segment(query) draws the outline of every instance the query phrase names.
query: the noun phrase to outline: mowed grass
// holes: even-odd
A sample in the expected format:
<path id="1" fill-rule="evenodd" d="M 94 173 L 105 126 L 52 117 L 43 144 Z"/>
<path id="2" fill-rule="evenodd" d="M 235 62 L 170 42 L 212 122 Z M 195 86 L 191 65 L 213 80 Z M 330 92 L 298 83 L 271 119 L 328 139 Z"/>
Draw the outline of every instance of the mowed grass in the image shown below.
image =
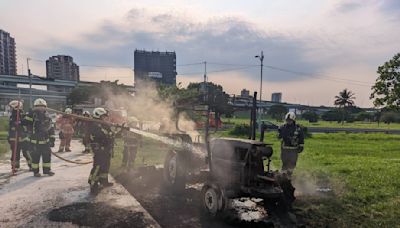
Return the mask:
<path id="1" fill-rule="evenodd" d="M 316 123 L 309 123 L 308 121 L 304 120 L 297 120 L 297 123 L 305 127 L 316 127 L 339 128 L 355 128 L 378 129 L 400 129 L 400 123 L 396 123 L 386 124 L 381 122 L 379 125 L 377 122 L 362 122 L 358 121 L 351 123 L 344 123 L 344 124 L 333 121 L 325 121 L 321 120 Z M 224 118 L 221 120 L 225 123 L 238 124 L 249 124 L 249 119 L 247 118 L 234 118 L 226 119 L 228 118 Z M 282 122 L 277 122 L 276 120 L 265 118 L 263 118 L 263 120 L 267 120 L 278 125 L 280 125 L 284 123 Z"/>
<path id="2" fill-rule="evenodd" d="M 294 174 L 294 183 L 300 192 L 304 191 L 295 202 L 295 207 L 299 209 L 298 215 L 309 227 L 399 227 L 400 209 L 400 135 L 376 134 L 356 134 L 336 133 L 334 134 L 315 134 L 310 138 L 306 139 L 304 152 L 300 154 L 297 167 Z M 280 144 L 275 133 L 270 133 L 267 137 L 266 141 L 274 144 L 274 152 L 272 164 L 273 169 L 279 169 L 281 165 L 279 154 L 280 150 Z M 320 193 L 314 190 L 318 188 L 331 189 L 330 193 Z M 229 136 L 229 132 L 219 132 L 218 136 Z"/>
<path id="3" fill-rule="evenodd" d="M 142 146 L 138 150 L 134 165 L 135 168 L 139 167 L 148 166 L 159 165 L 163 164 L 166 154 L 170 149 L 170 147 L 164 144 L 149 138 L 144 138 L 142 142 Z M 120 167 L 122 166 L 123 152 L 123 143 L 122 139 L 118 139 L 116 143 L 114 150 L 114 157 L 112 160 L 111 169 L 111 173 L 117 175 L 123 171 Z"/>

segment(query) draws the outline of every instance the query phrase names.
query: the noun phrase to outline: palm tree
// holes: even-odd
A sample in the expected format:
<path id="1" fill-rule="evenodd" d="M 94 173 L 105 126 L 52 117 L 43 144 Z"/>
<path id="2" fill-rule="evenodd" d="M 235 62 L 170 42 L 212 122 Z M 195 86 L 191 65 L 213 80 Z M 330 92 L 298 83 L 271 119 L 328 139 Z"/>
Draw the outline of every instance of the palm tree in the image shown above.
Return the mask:
<path id="1" fill-rule="evenodd" d="M 335 99 L 334 104 L 337 106 L 342 109 L 342 125 L 344 124 L 344 120 L 345 116 L 346 107 L 349 107 L 354 106 L 355 102 L 354 101 L 355 97 L 353 92 L 346 89 L 342 90 L 344 91 L 339 92 L 339 96 L 335 96 Z"/>

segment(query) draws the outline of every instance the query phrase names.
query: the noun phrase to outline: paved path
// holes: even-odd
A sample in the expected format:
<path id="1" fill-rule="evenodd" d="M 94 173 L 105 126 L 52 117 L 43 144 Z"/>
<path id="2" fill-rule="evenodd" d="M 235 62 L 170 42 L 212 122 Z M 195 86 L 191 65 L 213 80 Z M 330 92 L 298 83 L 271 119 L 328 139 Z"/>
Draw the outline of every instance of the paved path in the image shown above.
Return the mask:
<path id="1" fill-rule="evenodd" d="M 103 202 L 110 205 L 113 208 L 127 209 L 133 213 L 139 213 L 143 215 L 143 220 L 147 227 L 160 227 L 157 223 L 140 204 L 137 200 L 130 195 L 122 186 L 116 183 L 113 187 L 103 190 L 98 196 L 93 196 L 89 194 L 89 187 L 87 183 L 87 178 L 91 168 L 92 164 L 82 165 L 67 163 L 52 155 L 52 170 L 56 173 L 53 177 L 45 176 L 39 178 L 33 177 L 32 172 L 27 172 L 26 168 L 26 163 L 22 162 L 21 167 L 25 170 L 19 171 L 17 176 L 10 176 L 10 162 L 7 160 L 1 160 L 0 165 L 0 227 L 77 227 L 77 225 L 70 223 L 53 222 L 48 220 L 47 216 L 48 212 L 56 208 L 80 202 Z M 92 155 L 80 153 L 84 149 L 78 141 L 73 140 L 72 146 L 73 152 L 67 153 L 61 153 L 60 155 L 71 160 L 80 161 L 87 161 L 92 159 Z"/>

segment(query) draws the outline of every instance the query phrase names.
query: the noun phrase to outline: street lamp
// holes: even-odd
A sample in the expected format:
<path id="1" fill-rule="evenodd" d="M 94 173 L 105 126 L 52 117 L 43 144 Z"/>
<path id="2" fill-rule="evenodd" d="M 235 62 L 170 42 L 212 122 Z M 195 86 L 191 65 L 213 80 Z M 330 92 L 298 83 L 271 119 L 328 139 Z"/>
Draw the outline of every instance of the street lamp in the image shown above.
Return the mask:
<path id="1" fill-rule="evenodd" d="M 254 57 L 259 59 L 261 64 L 260 67 L 261 65 L 260 74 L 260 95 L 259 102 L 260 100 L 260 105 L 261 107 L 262 98 L 262 89 L 263 73 L 263 62 L 264 58 L 263 51 L 261 51 L 261 55 L 257 55 Z M 259 131 L 261 131 L 261 108 L 259 110 L 258 121 L 257 121 L 258 123 Z"/>

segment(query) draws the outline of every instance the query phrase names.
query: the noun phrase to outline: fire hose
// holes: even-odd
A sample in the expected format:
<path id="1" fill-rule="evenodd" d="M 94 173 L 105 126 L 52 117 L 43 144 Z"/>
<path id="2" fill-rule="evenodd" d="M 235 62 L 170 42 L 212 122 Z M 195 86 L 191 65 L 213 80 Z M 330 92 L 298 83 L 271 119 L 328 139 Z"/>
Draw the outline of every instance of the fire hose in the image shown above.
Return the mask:
<path id="1" fill-rule="evenodd" d="M 113 123 L 101 120 L 94 119 L 86 117 L 73 114 L 68 114 L 64 112 L 49 108 L 47 108 L 48 111 L 53 112 L 60 114 L 66 115 L 67 116 L 71 116 L 81 120 L 95 122 L 111 125 L 116 127 L 125 128 L 124 126 L 117 125 Z M 83 165 L 92 163 L 94 161 L 88 161 L 84 162 L 74 161 L 64 158 L 54 152 L 51 152 L 54 156 L 66 162 L 70 163 Z"/>
<path id="2" fill-rule="evenodd" d="M 66 162 L 70 163 L 83 165 L 93 163 L 93 161 L 88 161 L 84 162 L 74 161 L 64 158 L 60 156 L 54 152 L 51 152 L 51 154 L 60 159 Z"/>

